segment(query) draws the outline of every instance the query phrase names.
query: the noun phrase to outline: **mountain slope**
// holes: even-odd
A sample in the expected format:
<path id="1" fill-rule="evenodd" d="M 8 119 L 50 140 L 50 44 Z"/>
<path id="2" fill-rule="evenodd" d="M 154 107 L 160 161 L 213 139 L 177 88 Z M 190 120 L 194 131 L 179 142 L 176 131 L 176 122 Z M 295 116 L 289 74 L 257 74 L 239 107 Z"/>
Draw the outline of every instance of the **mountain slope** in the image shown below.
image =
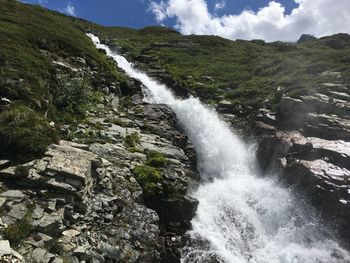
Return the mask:
<path id="1" fill-rule="evenodd" d="M 7 110 L 0 112 L 0 154 L 23 160 L 42 154 L 50 142 L 54 142 L 58 136 L 53 128 L 48 125 L 51 121 L 61 124 L 83 118 L 86 110 L 93 107 L 98 103 L 99 95 L 106 86 L 113 85 L 113 82 L 125 81 L 125 78 L 105 56 L 97 51 L 85 33 L 74 18 L 50 11 L 40 7 L 23 4 L 16 1 L 0 0 L 0 96 L 2 100 L 2 108 Z M 40 131 L 36 134 L 31 133 L 32 129 Z M 38 141 L 36 145 L 32 141 Z"/>

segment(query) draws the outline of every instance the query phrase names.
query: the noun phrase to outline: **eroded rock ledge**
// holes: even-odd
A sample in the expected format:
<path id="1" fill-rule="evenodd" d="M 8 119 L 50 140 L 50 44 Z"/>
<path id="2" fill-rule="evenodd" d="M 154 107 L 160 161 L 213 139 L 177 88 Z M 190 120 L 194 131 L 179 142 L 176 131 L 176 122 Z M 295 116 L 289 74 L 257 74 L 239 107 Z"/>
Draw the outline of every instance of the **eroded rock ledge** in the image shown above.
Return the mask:
<path id="1" fill-rule="evenodd" d="M 348 228 L 350 224 L 350 184 L 349 180 L 350 176 L 350 90 L 348 85 L 336 81 L 332 83 L 324 83 L 322 87 L 312 94 L 293 97 L 286 94 L 282 96 L 278 106 L 277 114 L 267 110 L 262 110 L 256 119 L 253 129 L 259 141 L 257 155 L 264 172 L 276 172 L 281 175 L 281 179 L 290 185 L 294 185 L 308 196 L 316 207 L 320 208 L 326 218 L 330 219 L 333 225 L 338 227 L 340 235 L 349 243 L 350 239 Z"/>
<path id="2" fill-rule="evenodd" d="M 138 82 L 134 81 L 127 96 L 119 98 L 111 93 L 97 111 L 91 112 L 87 121 L 78 125 L 62 127 L 63 131 L 71 141 L 63 140 L 58 144 L 49 146 L 44 157 L 20 166 L 11 166 L 11 162 L 4 160 L 0 162 L 0 178 L 3 190 L 0 196 L 0 231 L 4 241 L 0 245 L 0 259 L 10 259 L 14 262 L 130 262 L 179 262 L 179 250 L 184 244 L 183 236 L 197 208 L 198 202 L 188 195 L 191 188 L 196 186 L 197 175 L 194 149 L 177 125 L 175 116 L 169 108 L 163 105 L 151 105 L 142 103 L 142 92 Z M 152 171 L 156 177 L 157 181 L 148 182 L 143 176 L 145 171 Z M 122 107 L 122 102 L 128 99 L 128 107 Z"/>

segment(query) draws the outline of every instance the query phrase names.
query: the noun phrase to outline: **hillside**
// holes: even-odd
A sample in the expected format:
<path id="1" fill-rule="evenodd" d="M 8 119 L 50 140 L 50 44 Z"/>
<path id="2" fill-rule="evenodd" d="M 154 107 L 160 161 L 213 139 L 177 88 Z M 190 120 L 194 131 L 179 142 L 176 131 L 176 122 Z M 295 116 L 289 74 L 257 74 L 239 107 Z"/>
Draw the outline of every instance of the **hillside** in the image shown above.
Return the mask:
<path id="1" fill-rule="evenodd" d="M 6 110 L 0 113 L 0 135 L 1 139 L 0 154 L 21 160 L 27 160 L 35 156 L 40 156 L 49 144 L 57 140 L 60 135 L 53 129 L 48 126 L 51 121 L 55 122 L 56 130 L 60 130 L 58 126 L 84 118 L 86 110 L 95 107 L 104 88 L 116 82 L 125 80 L 125 78 L 104 55 L 96 50 L 75 19 L 61 14 L 52 12 L 38 6 L 30 6 L 13 1 L 1 0 L 0 5 L 0 96 Z M 8 99 L 12 105 L 6 105 Z M 81 70 L 70 70 L 80 68 Z"/>
<path id="2" fill-rule="evenodd" d="M 350 257 L 350 182 L 350 35 L 339 34 L 318 39 L 304 34 L 297 43 L 229 40 L 214 36 L 183 35 L 172 29 L 157 26 L 140 29 L 101 26 L 84 20 L 13 0 L 0 0 L 0 262 L 144 262 L 161 263 L 226 262 L 220 251 L 237 256 L 244 262 L 268 262 L 264 256 L 272 254 L 279 260 L 286 257 L 299 262 L 313 257 L 316 262 L 347 262 Z M 138 72 L 126 61 L 116 64 L 119 53 L 145 74 Z M 88 37 L 87 32 L 98 36 L 104 46 Z M 151 96 L 151 103 L 144 100 L 145 95 Z M 294 248 L 302 252 L 293 254 Z"/>
<path id="3" fill-rule="evenodd" d="M 336 80 L 347 84 L 350 80 L 350 36 L 346 34 L 340 34 L 319 39 L 313 38 L 295 43 L 276 42 L 266 43 L 261 40 L 245 41 L 241 40 L 233 41 L 213 36 L 183 36 L 174 31 L 156 27 L 137 30 L 129 30 L 117 28 L 112 28 L 100 30 L 103 36 L 108 39 L 109 44 L 116 47 L 131 60 L 137 62 L 139 67 L 146 70 L 152 75 L 168 82 L 176 90 L 193 94 L 214 105 L 223 100 L 227 101 L 237 106 L 242 105 L 246 114 L 258 109 L 266 104 L 271 107 L 279 98 L 278 86 L 294 96 L 314 93 L 322 89 L 320 83 L 331 82 L 338 76 L 325 74 L 328 72 L 340 72 L 342 76 Z"/>

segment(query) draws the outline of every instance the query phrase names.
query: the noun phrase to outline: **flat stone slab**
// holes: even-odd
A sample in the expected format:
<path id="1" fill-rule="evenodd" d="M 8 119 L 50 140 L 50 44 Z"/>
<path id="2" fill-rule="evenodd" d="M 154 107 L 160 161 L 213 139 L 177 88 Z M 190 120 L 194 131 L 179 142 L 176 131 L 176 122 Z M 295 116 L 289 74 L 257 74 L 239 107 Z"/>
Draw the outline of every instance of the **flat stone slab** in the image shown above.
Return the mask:
<path id="1" fill-rule="evenodd" d="M 21 191 L 19 190 L 10 190 L 5 192 L 4 192 L 0 194 L 1 197 L 4 197 L 10 199 L 24 199 L 28 196 L 26 195 Z"/>
<path id="2" fill-rule="evenodd" d="M 77 180 L 85 182 L 88 176 L 89 178 L 91 174 L 91 161 L 96 159 L 96 155 L 90 152 L 77 148 L 72 147 L 67 145 L 51 145 L 45 155 L 51 157 L 51 159 L 48 163 L 45 173 L 57 174 Z"/>

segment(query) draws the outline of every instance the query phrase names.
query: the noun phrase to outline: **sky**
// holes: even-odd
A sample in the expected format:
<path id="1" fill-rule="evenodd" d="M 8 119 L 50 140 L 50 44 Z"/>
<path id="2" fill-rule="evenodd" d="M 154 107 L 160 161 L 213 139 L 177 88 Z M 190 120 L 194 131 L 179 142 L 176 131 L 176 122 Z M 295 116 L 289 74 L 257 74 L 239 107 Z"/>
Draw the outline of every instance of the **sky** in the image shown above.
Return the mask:
<path id="1" fill-rule="evenodd" d="M 263 39 L 267 41 L 295 41 L 303 34 L 311 34 L 317 37 L 343 32 L 350 33 L 350 0 L 227 0 L 23 0 L 23 2 L 40 5 L 70 15 L 83 18 L 107 26 L 123 26 L 137 28 L 153 25 L 162 25 L 174 28 L 184 34 L 217 35 L 230 39 Z"/>

